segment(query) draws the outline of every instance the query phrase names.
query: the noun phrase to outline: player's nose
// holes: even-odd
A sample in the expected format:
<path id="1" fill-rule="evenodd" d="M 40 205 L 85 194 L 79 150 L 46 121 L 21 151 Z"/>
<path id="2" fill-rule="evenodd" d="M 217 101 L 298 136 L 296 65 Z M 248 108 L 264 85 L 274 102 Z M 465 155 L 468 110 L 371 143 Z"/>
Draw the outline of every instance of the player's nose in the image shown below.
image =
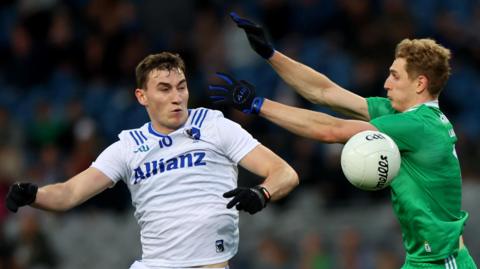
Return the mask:
<path id="1" fill-rule="evenodd" d="M 177 90 L 176 90 L 172 92 L 172 103 L 179 104 L 183 101 L 183 95 Z"/>
<path id="2" fill-rule="evenodd" d="M 389 79 L 387 78 L 384 83 L 384 88 L 387 92 L 388 91 L 391 89 L 391 86 L 389 82 Z"/>

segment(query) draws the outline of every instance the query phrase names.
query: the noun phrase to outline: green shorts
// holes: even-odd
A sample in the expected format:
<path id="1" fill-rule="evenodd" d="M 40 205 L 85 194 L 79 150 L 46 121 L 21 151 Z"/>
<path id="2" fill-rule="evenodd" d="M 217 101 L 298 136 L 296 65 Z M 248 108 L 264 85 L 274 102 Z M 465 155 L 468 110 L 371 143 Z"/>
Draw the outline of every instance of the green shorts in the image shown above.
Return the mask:
<path id="1" fill-rule="evenodd" d="M 433 269 L 478 269 L 473 259 L 470 255 L 467 248 L 464 247 L 458 251 L 457 255 L 451 255 L 444 259 L 438 261 L 430 262 L 415 262 L 407 260 L 401 269 L 415 269 L 419 268 L 426 269 L 424 268 Z"/>

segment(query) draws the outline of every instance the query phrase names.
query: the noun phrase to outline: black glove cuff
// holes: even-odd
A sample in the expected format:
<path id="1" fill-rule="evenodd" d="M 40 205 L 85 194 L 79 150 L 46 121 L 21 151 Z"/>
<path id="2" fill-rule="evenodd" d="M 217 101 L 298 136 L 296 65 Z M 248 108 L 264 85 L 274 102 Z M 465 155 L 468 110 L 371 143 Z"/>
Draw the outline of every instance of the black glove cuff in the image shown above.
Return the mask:
<path id="1" fill-rule="evenodd" d="M 273 55 L 275 51 L 273 47 L 266 45 L 265 46 L 256 50 L 259 55 L 266 60 L 269 60 Z"/>
<path id="2" fill-rule="evenodd" d="M 38 186 L 35 184 L 31 184 L 30 188 L 29 192 L 30 190 L 31 195 L 30 199 L 26 201 L 27 205 L 29 205 L 35 202 L 38 191 Z"/>
<path id="3" fill-rule="evenodd" d="M 270 194 L 266 188 L 260 185 L 254 186 L 256 187 L 251 188 L 253 192 L 255 192 L 258 196 L 260 199 L 262 203 L 262 207 L 265 208 L 267 204 L 270 200 L 271 199 L 271 195 Z"/>

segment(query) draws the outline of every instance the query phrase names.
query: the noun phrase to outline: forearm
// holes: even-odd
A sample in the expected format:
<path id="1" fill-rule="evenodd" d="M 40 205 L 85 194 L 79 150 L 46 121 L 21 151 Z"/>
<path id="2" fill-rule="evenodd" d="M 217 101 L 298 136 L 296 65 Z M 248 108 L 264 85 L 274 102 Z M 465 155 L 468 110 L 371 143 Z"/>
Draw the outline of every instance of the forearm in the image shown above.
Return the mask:
<path id="1" fill-rule="evenodd" d="M 304 109 L 289 106 L 270 100 L 266 98 L 260 111 L 260 115 L 270 121 L 300 136 L 328 143 L 332 143 L 336 142 L 333 132 L 338 124 L 339 120 L 329 115 Z"/>
<path id="2" fill-rule="evenodd" d="M 30 206 L 40 209 L 51 211 L 65 211 L 77 205 L 77 203 L 72 192 L 69 188 L 66 183 L 59 183 L 55 184 L 49 185 L 39 188 L 35 202 Z"/>
<path id="3" fill-rule="evenodd" d="M 299 184 L 298 174 L 289 166 L 285 162 L 285 165 L 279 165 L 272 170 L 271 174 L 267 176 L 265 180 L 261 185 L 267 189 L 271 196 L 271 200 L 274 201 L 278 200 L 282 198 L 288 194 L 294 188 Z"/>
<path id="4" fill-rule="evenodd" d="M 311 102 L 316 104 L 327 105 L 324 95 L 325 89 L 335 86 L 335 85 L 329 78 L 322 74 L 303 64 L 292 59 L 277 51 L 274 54 L 268 61 L 273 68 L 282 79 L 298 93 Z"/>
<path id="5" fill-rule="evenodd" d="M 64 211 L 72 208 L 82 203 L 111 186 L 113 183 L 108 177 L 95 168 L 91 167 L 63 183 L 54 184 L 45 186 L 39 189 L 37 193 L 36 199 L 32 206 L 41 209 L 53 211 Z"/>
<path id="6" fill-rule="evenodd" d="M 366 121 L 360 120 L 349 120 L 337 118 L 324 113 L 312 111 L 284 105 L 280 103 L 265 99 L 260 111 L 261 116 L 278 125 L 298 135 L 326 143 L 345 143 L 354 135 L 362 131 L 369 130 L 377 130 L 375 126 Z"/>
<path id="7" fill-rule="evenodd" d="M 365 98 L 360 96 L 341 87 L 324 75 L 307 66 L 288 57 L 277 51 L 275 51 L 274 55 L 269 59 L 269 63 L 285 82 L 290 86 L 298 93 L 311 102 L 317 104 L 328 107 L 338 112 L 353 118 L 363 120 L 369 120 L 368 106 Z"/>

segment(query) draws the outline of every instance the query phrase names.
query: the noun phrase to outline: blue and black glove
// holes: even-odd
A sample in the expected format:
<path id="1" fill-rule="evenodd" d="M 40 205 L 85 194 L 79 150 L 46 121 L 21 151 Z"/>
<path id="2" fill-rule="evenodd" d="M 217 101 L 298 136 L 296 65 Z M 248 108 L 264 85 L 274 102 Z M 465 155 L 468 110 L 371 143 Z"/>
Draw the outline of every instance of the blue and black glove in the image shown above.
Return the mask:
<path id="1" fill-rule="evenodd" d="M 29 205 L 35 201 L 38 188 L 37 184 L 29 183 L 16 183 L 11 185 L 8 192 L 6 199 L 6 207 L 11 211 L 15 213 L 18 211 L 18 208 L 27 205 Z"/>
<path id="2" fill-rule="evenodd" d="M 245 32 L 249 41 L 250 45 L 256 53 L 258 53 L 262 58 L 268 59 L 273 56 L 274 52 L 273 45 L 269 41 L 263 27 L 245 18 L 238 16 L 235 12 L 231 12 L 230 15 L 232 19 L 240 29 L 241 27 Z"/>
<path id="3" fill-rule="evenodd" d="M 238 211 L 242 210 L 247 212 L 251 214 L 254 214 L 266 207 L 267 204 L 270 200 L 271 196 L 267 189 L 259 185 L 251 188 L 239 187 L 234 189 L 223 194 L 223 197 L 228 198 L 234 198 L 227 204 L 227 208 L 229 209 L 235 206 Z"/>
<path id="4" fill-rule="evenodd" d="M 222 85 L 209 85 L 209 91 L 210 99 L 216 104 L 225 104 L 233 107 L 247 114 L 259 114 L 264 98 L 256 96 L 255 90 L 255 86 L 243 80 L 238 81 L 234 79 L 234 78 L 227 74 L 217 72 L 216 75 L 228 84 Z"/>

